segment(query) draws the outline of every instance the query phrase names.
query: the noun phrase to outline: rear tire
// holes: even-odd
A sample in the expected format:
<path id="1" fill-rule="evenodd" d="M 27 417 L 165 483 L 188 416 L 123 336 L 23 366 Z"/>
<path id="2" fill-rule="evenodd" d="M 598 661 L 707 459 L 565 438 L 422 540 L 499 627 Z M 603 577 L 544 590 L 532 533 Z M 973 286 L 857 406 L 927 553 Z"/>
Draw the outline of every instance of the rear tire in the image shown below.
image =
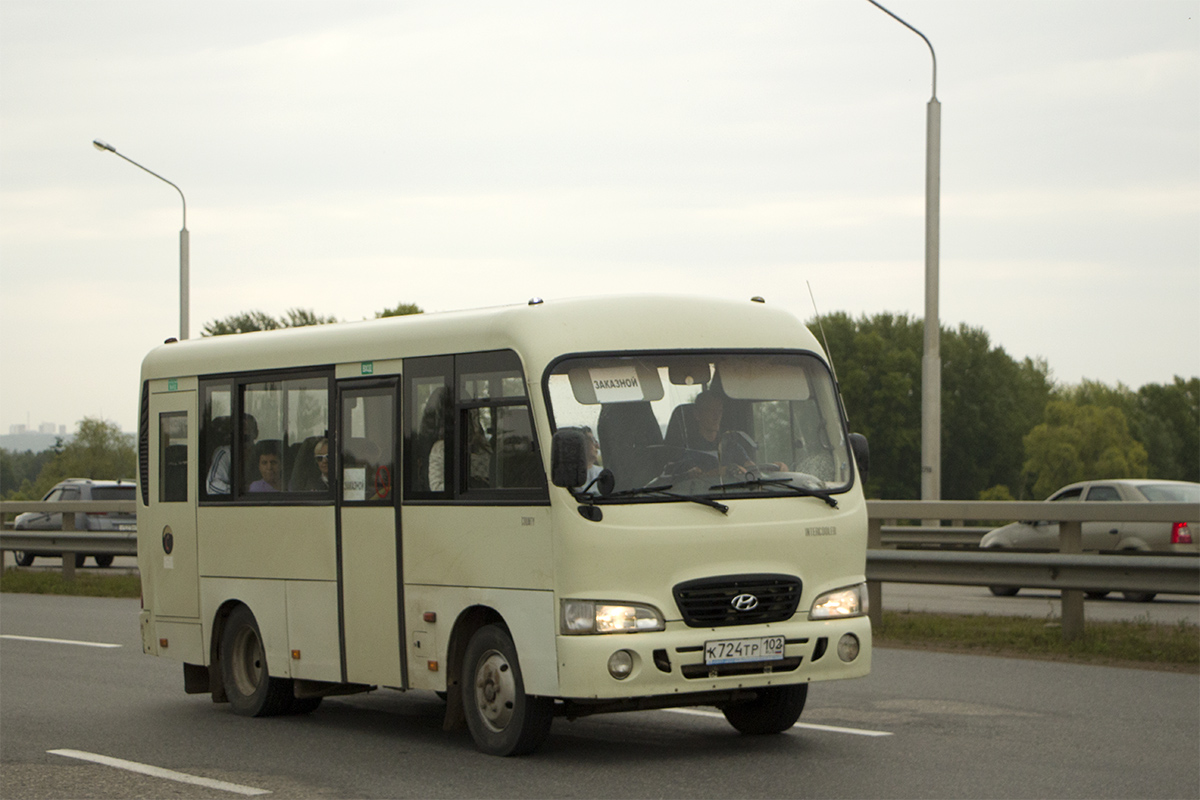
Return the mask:
<path id="1" fill-rule="evenodd" d="M 1126 591 L 1122 593 L 1125 600 L 1131 602 L 1151 602 L 1156 596 L 1156 592 L 1134 592 Z"/>
<path id="2" fill-rule="evenodd" d="M 1089 599 L 1095 599 L 1093 600 L 1103 599 L 1108 596 L 1110 592 L 1106 590 L 1087 591 L 1085 596 Z"/>
<path id="3" fill-rule="evenodd" d="M 34 563 L 35 555 L 24 551 L 14 551 L 14 556 L 17 566 L 26 567 L 30 566 Z"/>
<path id="4" fill-rule="evenodd" d="M 291 713 L 295 702 L 291 680 L 271 678 L 259 628 L 253 614 L 248 607 L 241 605 L 236 608 L 227 620 L 221 640 L 221 672 L 226 694 L 234 713 L 245 716 L 270 716 Z"/>
<path id="5" fill-rule="evenodd" d="M 989 589 L 993 595 L 1000 597 L 1008 597 L 1017 595 L 1020 590 L 1020 587 L 990 586 Z"/>
<path id="6" fill-rule="evenodd" d="M 467 723 L 477 748 L 486 754 L 504 756 L 527 754 L 538 748 L 548 736 L 553 718 L 554 708 L 552 698 L 530 696 L 526 694 L 514 643 L 506 630 L 498 625 L 488 625 L 478 630 L 471 638 L 464 657 L 461 679 L 462 699 Z"/>
<path id="7" fill-rule="evenodd" d="M 86 559 L 86 554 L 75 554 L 74 559 L 76 568 L 80 568 L 84 566 L 84 563 Z"/>
<path id="8" fill-rule="evenodd" d="M 758 689 L 756 699 L 726 705 L 722 710 L 728 722 L 741 733 L 751 735 L 778 734 L 794 726 L 804 709 L 808 688 L 808 683 Z"/>
<path id="9" fill-rule="evenodd" d="M 95 555 L 94 559 L 98 567 L 105 568 L 110 567 L 114 560 L 114 555 Z"/>

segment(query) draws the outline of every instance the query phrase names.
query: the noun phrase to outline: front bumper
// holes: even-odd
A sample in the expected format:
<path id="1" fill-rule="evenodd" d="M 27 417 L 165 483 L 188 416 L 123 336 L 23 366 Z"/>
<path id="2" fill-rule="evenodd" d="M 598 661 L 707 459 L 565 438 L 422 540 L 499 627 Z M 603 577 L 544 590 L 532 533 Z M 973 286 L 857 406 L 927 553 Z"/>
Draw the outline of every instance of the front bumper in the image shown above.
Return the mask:
<path id="1" fill-rule="evenodd" d="M 669 622 L 665 631 L 627 634 L 557 636 L 560 698 L 588 700 L 646 697 L 744 689 L 860 677 L 869 674 L 871 658 L 871 628 L 866 616 L 847 619 L 777 623 L 760 625 L 711 628 L 689 628 L 681 622 Z M 745 663 L 709 667 L 704 664 L 704 643 L 713 640 L 770 636 L 783 635 L 786 641 L 783 660 Z M 628 676 L 619 680 L 608 673 L 608 658 L 619 649 L 630 652 L 634 664 Z M 838 642 L 844 634 L 853 634 L 859 641 L 859 655 L 849 663 L 839 659 Z"/>

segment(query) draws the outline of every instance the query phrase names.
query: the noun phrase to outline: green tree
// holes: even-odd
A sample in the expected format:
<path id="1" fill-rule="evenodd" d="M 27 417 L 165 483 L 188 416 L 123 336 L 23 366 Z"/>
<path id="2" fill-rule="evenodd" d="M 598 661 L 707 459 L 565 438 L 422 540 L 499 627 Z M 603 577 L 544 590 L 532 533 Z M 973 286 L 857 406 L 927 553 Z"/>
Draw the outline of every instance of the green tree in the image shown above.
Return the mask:
<path id="1" fill-rule="evenodd" d="M 376 318 L 380 318 L 411 315 L 424 313 L 423 311 L 416 303 L 400 303 L 396 306 L 376 313 Z"/>
<path id="2" fill-rule="evenodd" d="M 44 466 L 59 454 L 55 449 L 49 449 L 36 453 L 30 450 L 20 452 L 0 449 L 0 499 L 8 500 L 29 499 L 40 499 L 40 495 L 35 498 L 33 485 Z M 58 447 L 61 449 L 61 440 Z"/>
<path id="3" fill-rule="evenodd" d="M 1071 400 L 1056 399 L 1047 403 L 1044 422 L 1034 427 L 1024 438 L 1025 471 L 1031 481 L 1033 497 L 1042 499 L 1061 486 L 1078 481 L 1102 478 L 1135 478 L 1147 476 L 1147 450 L 1131 435 L 1124 413 L 1115 406 L 1081 405 Z"/>
<path id="4" fill-rule="evenodd" d="M 992 346 L 985 331 L 964 325 L 941 333 L 942 373 L 942 496 L 948 499 L 974 499 L 988 487 L 1006 486 L 1019 495 L 1023 490 L 1022 471 L 1024 460 L 1022 437 L 1040 418 L 1051 389 L 1046 363 L 1028 359 L 1018 363 L 1001 348 Z M 906 316 L 886 313 L 854 320 L 842 312 L 822 318 L 821 322 L 838 375 L 851 429 L 865 434 L 871 442 L 872 467 L 867 489 L 869 497 L 914 498 L 920 495 L 921 364 L 923 348 L 923 322 Z"/>
<path id="5" fill-rule="evenodd" d="M 868 438 L 871 448 L 871 469 L 866 488 L 868 496 L 893 499 L 918 497 L 920 493 L 920 377 L 922 337 L 921 324 L 906 317 L 884 313 L 855 320 L 842 311 L 821 318 L 821 324 L 840 384 L 851 430 L 863 433 Z"/>
<path id="6" fill-rule="evenodd" d="M 1148 459 L 1147 476 L 1165 479 L 1200 481 L 1200 378 L 1185 379 L 1176 376 L 1172 384 L 1148 384 L 1135 391 L 1120 383 L 1114 388 L 1099 382 L 1087 380 L 1061 391 L 1061 398 L 1080 404 L 1119 409 L 1126 419 L 1131 435 L 1146 448 Z"/>
<path id="7" fill-rule="evenodd" d="M 286 311 L 284 317 L 278 319 L 260 310 L 253 310 L 232 315 L 223 319 L 210 321 L 201 330 L 202 336 L 211 336 L 226 335 L 334 323 L 338 322 L 336 317 L 325 317 L 317 314 L 311 309 L 292 308 Z"/>
<path id="8" fill-rule="evenodd" d="M 78 423 L 78 429 L 73 439 L 42 468 L 32 488 L 32 499 L 40 499 L 55 483 L 66 478 L 82 478 L 105 479 L 133 478 L 137 473 L 136 453 L 133 436 L 122 432 L 117 424 L 97 418 L 86 417 Z"/>
<path id="9" fill-rule="evenodd" d="M 1006 487 L 1020 496 L 1027 496 L 1022 476 L 1025 457 L 1022 441 L 1024 434 L 1040 421 L 1052 387 L 1046 362 L 1027 359 L 1017 362 L 1000 347 L 993 347 L 983 329 L 961 325 L 956 331 L 943 331 L 941 347 L 942 371 L 942 497 L 949 499 L 973 499 L 989 488 Z"/>
<path id="10" fill-rule="evenodd" d="M 1172 384 L 1146 384 L 1137 391 L 1138 412 L 1135 434 L 1147 449 L 1149 457 L 1149 470 L 1152 477 L 1200 482 L 1200 377 L 1194 377 L 1189 380 L 1176 376 Z"/>

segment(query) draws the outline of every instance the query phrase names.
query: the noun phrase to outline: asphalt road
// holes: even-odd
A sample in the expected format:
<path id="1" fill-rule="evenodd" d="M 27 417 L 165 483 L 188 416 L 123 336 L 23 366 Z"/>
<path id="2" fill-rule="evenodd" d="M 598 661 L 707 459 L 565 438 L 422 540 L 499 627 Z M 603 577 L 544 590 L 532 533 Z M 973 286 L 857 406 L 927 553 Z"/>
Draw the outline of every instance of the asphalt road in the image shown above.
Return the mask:
<path id="1" fill-rule="evenodd" d="M 0 599 L 0 795 L 8 800 L 68 797 L 233 798 L 255 790 L 295 798 L 419 797 L 955 797 L 1200 797 L 1200 765 L 1194 755 L 1200 736 L 1200 677 L 1169 673 L 885 649 L 876 650 L 872 675 L 861 680 L 813 685 L 801 725 L 778 737 L 741 737 L 710 709 L 606 715 L 571 722 L 557 719 L 546 747 L 528 758 L 502 759 L 477 754 L 466 733 L 444 733 L 440 726 L 441 703 L 433 694 L 389 692 L 330 699 L 308 717 L 241 719 L 203 695 L 184 695 L 180 665 L 140 654 L 136 601 L 4 594 Z M 177 772 L 166 778 L 86 760 L 99 755 Z M 181 782 L 197 779 L 226 782 L 218 786 Z"/>

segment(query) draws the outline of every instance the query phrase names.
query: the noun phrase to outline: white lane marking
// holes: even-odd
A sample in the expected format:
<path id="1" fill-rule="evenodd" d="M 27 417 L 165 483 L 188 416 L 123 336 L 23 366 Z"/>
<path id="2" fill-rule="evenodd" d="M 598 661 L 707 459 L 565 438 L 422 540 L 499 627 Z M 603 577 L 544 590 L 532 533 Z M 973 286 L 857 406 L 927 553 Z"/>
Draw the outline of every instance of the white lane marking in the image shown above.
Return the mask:
<path id="1" fill-rule="evenodd" d="M 812 730 L 850 734 L 873 737 L 892 736 L 892 732 L 877 731 L 799 722 L 792 727 L 804 728 Z M 672 708 L 664 710 L 676 713 L 710 717 L 724 719 L 723 713 L 687 708 Z"/>
<path id="2" fill-rule="evenodd" d="M 250 796 L 270 794 L 269 790 L 262 789 L 201 777 L 131 761 L 70 749 L 58 749 L 46 751 L 51 754 L 92 762 L 154 777 Z"/>
<path id="3" fill-rule="evenodd" d="M 32 641 L 93 647 L 104 648 L 119 648 L 123 645 L 118 644 L 57 639 L 51 638 L 24 636 L 18 635 L 0 634 L 0 639 L 9 639 L 27 641 Z"/>

